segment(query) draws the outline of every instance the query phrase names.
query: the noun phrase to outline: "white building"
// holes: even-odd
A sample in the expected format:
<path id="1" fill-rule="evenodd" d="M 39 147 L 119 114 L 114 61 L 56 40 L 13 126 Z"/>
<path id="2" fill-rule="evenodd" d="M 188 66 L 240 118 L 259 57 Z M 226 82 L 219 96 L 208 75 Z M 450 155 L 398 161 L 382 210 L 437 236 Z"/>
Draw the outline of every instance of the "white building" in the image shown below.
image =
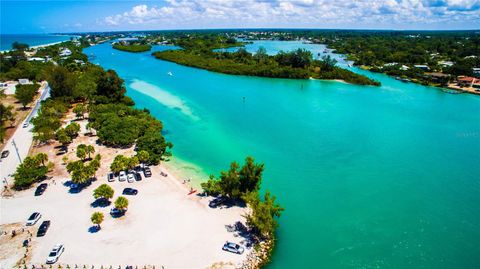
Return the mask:
<path id="1" fill-rule="evenodd" d="M 69 56 L 73 53 L 67 48 L 63 48 L 65 49 L 61 50 L 59 56 L 61 57 L 68 56 Z"/>
<path id="2" fill-rule="evenodd" d="M 438 64 L 443 67 L 449 67 L 455 64 L 451 61 L 439 61 Z"/>

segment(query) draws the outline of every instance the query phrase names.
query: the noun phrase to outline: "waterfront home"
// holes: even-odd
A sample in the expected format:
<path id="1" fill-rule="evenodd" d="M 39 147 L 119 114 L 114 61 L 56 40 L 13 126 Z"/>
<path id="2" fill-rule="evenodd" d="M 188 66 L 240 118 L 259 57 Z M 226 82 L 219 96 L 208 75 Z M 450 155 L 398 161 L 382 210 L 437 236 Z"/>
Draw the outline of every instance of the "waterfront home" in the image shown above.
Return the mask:
<path id="1" fill-rule="evenodd" d="M 59 54 L 60 57 L 66 57 L 71 55 L 73 53 L 67 48 L 65 48 L 61 50 Z"/>
<path id="2" fill-rule="evenodd" d="M 454 62 L 450 61 L 439 61 L 438 64 L 439 65 L 443 67 L 449 67 L 453 66 Z"/>
<path id="3" fill-rule="evenodd" d="M 409 67 L 405 65 L 402 65 L 399 69 L 403 71 L 409 70 Z"/>
<path id="4" fill-rule="evenodd" d="M 480 75 L 480 67 L 474 67 L 476 68 L 472 68 L 473 75 L 477 77 L 479 77 Z"/>
<path id="5" fill-rule="evenodd" d="M 476 79 L 473 77 L 460 76 L 457 80 L 457 85 L 461 87 L 473 87 L 474 83 L 476 83 Z"/>
<path id="6" fill-rule="evenodd" d="M 426 71 L 430 70 L 428 66 L 426 65 L 414 65 L 415 68 L 421 69 L 425 71 Z"/>
<path id="7" fill-rule="evenodd" d="M 397 62 L 393 62 L 391 63 L 387 63 L 382 66 L 384 67 L 390 67 L 398 65 L 398 63 Z"/>
<path id="8" fill-rule="evenodd" d="M 29 57 L 28 56 L 27 61 L 32 61 L 45 62 L 45 58 L 37 57 Z"/>
<path id="9" fill-rule="evenodd" d="M 118 41 L 123 45 L 129 45 L 133 43 L 138 41 L 139 40 L 138 38 L 128 37 L 126 38 L 119 38 Z"/>
<path id="10" fill-rule="evenodd" d="M 429 73 L 426 73 L 424 74 L 426 78 L 430 79 L 433 82 L 439 83 L 446 82 L 444 83 L 448 82 L 450 76 L 447 74 L 442 73 L 438 72 L 433 72 Z"/>
<path id="11" fill-rule="evenodd" d="M 32 84 L 29 80 L 29 79 L 24 78 L 22 79 L 18 79 L 19 84 L 24 85 L 28 84 Z"/>

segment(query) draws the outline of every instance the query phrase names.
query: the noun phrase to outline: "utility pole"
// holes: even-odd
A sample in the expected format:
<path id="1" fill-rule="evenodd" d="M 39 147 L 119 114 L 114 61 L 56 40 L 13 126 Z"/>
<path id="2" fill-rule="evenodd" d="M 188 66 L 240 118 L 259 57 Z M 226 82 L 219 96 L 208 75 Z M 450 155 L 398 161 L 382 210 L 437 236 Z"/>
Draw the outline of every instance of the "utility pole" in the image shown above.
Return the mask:
<path id="1" fill-rule="evenodd" d="M 21 158 L 16 144 L 13 138 L 12 141 L 12 145 L 13 145 L 15 149 L 20 163 L 22 163 L 22 159 Z"/>

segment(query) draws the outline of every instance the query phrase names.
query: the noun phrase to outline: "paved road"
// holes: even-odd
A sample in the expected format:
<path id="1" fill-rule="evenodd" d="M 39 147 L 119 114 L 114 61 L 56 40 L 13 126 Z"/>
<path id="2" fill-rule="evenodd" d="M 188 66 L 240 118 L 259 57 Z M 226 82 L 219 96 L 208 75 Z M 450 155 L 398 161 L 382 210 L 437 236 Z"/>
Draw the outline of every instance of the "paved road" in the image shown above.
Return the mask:
<path id="1" fill-rule="evenodd" d="M 22 123 L 22 125 L 18 127 L 14 134 L 7 142 L 5 146 L 4 150 L 8 150 L 11 152 L 7 158 L 1 159 L 0 166 L 0 176 L 1 188 L 2 190 L 6 180 L 9 185 L 13 183 L 13 179 L 11 175 L 15 172 L 16 168 L 20 163 L 20 158 L 23 162 L 23 160 L 28 154 L 31 145 L 33 141 L 33 134 L 31 130 L 33 126 L 30 124 L 24 128 Z M 39 110 L 41 100 L 44 100 L 50 96 L 50 88 L 45 81 L 40 89 L 41 93 L 40 97 L 37 101 L 34 108 L 31 112 L 26 118 L 25 122 L 29 122 L 32 118 L 36 116 Z M 18 154 L 13 143 L 14 141 L 18 150 Z"/>

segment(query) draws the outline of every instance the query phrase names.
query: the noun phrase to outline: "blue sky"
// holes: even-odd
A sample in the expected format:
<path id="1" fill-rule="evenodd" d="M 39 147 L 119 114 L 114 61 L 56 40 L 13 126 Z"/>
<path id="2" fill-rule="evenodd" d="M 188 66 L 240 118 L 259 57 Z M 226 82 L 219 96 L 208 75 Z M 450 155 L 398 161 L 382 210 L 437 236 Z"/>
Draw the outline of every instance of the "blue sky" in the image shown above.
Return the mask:
<path id="1" fill-rule="evenodd" d="M 222 28 L 325 28 L 370 29 L 480 29 L 480 0 L 306 0 L 175 0 L 153 1 L 94 1 L 90 0 L 76 1 L 23 1 L 1 0 L 0 5 L 1 22 L 0 33 L 39 33 L 62 32 L 138 30 L 187 29 Z"/>

